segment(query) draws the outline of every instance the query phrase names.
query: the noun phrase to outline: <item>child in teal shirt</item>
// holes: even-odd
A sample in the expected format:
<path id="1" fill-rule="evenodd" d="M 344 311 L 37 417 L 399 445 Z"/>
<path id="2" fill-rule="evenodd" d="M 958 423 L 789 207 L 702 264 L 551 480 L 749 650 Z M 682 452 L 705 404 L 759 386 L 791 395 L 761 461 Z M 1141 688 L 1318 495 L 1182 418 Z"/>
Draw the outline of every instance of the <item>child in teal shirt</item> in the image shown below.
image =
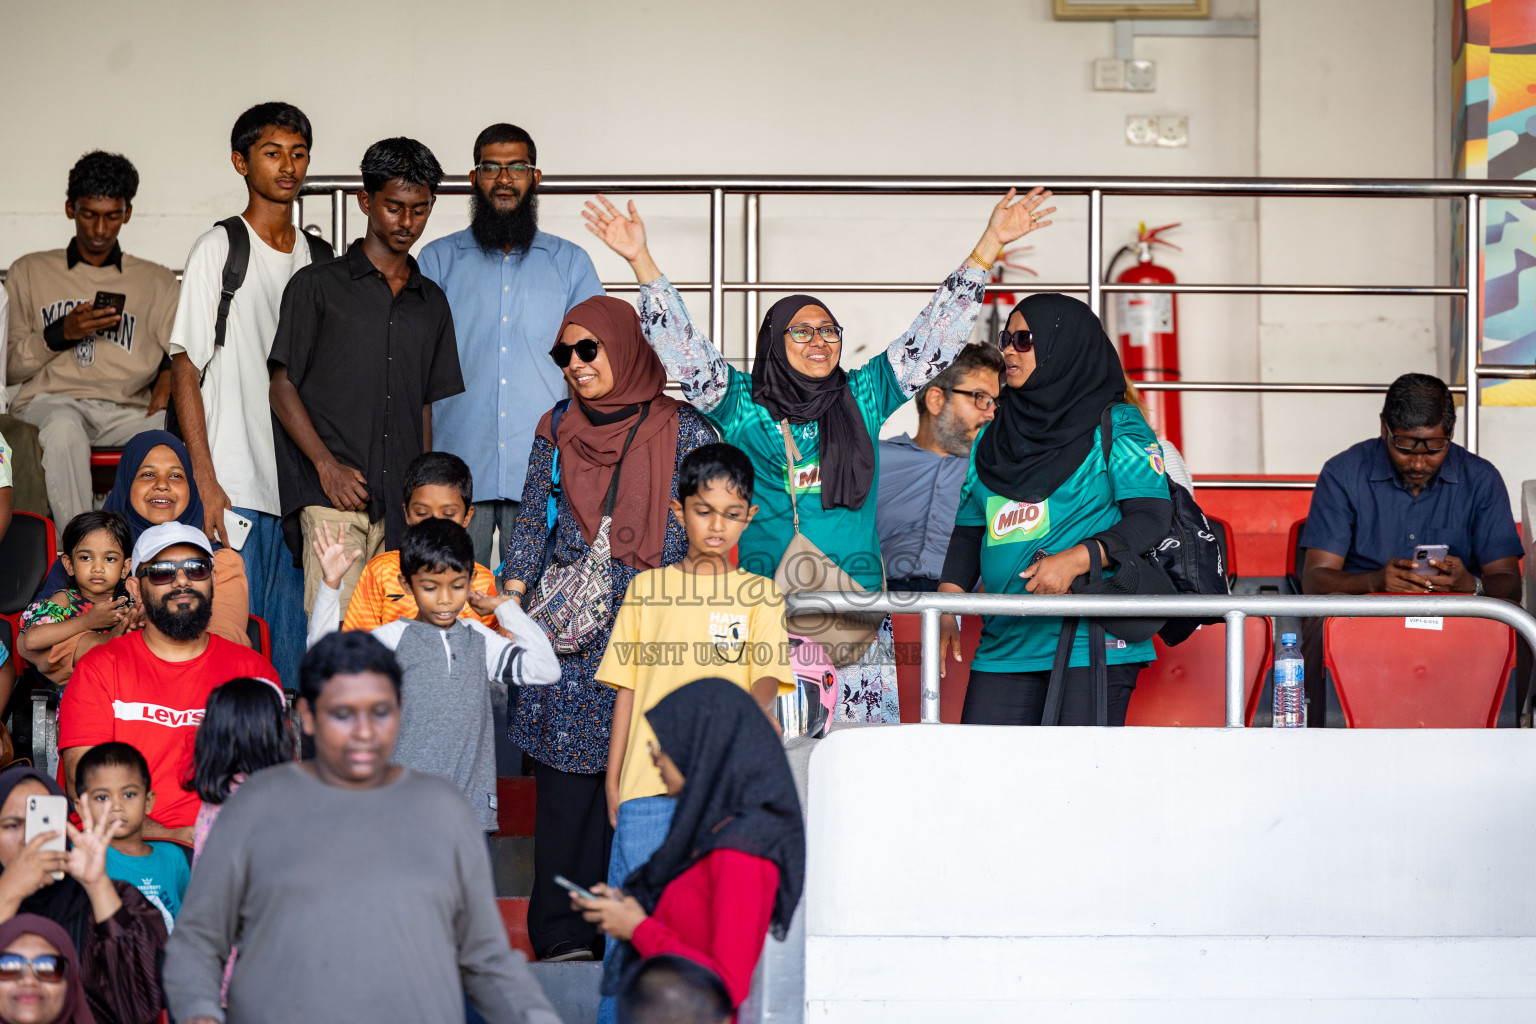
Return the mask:
<path id="1" fill-rule="evenodd" d="M 123 742 L 111 742 L 91 747 L 78 762 L 75 775 L 77 799 L 88 804 L 94 816 L 106 813 L 117 819 L 106 857 L 106 871 L 109 878 L 133 884 L 164 915 L 167 933 L 171 932 L 190 878 L 189 853 L 172 841 L 145 841 L 142 836 L 143 823 L 153 807 L 155 794 L 149 786 L 150 774 L 146 760 L 136 748 Z"/>

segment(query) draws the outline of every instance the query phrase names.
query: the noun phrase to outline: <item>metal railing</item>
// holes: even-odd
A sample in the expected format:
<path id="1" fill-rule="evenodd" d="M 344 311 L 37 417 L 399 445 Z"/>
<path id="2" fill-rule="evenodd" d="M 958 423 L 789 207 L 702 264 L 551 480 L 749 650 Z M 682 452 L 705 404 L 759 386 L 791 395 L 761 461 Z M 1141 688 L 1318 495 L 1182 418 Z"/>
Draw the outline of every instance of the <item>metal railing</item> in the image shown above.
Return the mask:
<path id="1" fill-rule="evenodd" d="M 1536 619 L 1515 604 L 1489 597 L 1352 595 L 1322 596 L 1268 596 L 1198 595 L 1117 597 L 1069 595 L 1031 596 L 1000 594 L 815 592 L 786 595 L 789 612 L 868 613 L 919 613 L 921 620 L 920 723 L 940 722 L 940 618 L 941 614 L 1036 617 L 1115 616 L 1155 618 L 1190 617 L 1225 619 L 1227 625 L 1225 671 L 1226 727 L 1239 729 L 1245 725 L 1245 621 L 1246 616 L 1343 617 L 1465 617 L 1493 619 L 1512 627 L 1536 650 Z"/>
<path id="2" fill-rule="evenodd" d="M 1077 281 L 988 284 L 988 292 L 1030 293 L 1056 291 L 1086 294 L 1089 305 L 1103 318 L 1105 294 L 1162 292 L 1194 294 L 1429 296 L 1454 298 L 1464 303 L 1463 383 L 1451 390 L 1470 397 L 1464 419 L 1465 448 L 1476 453 L 1479 445 L 1479 383 L 1484 380 L 1536 379 L 1536 367 L 1481 363 L 1481 246 L 1482 202 L 1487 199 L 1536 200 L 1536 182 L 1439 179 L 1326 179 L 1082 177 L 1020 178 L 997 176 L 881 176 L 637 175 L 633 176 L 546 176 L 539 191 L 550 194 L 686 194 L 708 196 L 710 205 L 709 280 L 674 283 L 682 291 L 710 294 L 709 337 L 723 344 L 726 293 L 745 294 L 745 338 L 755 337 L 761 294 L 807 292 L 929 293 L 935 282 L 761 281 L 762 200 L 764 196 L 843 195 L 999 195 L 1014 186 L 1022 191 L 1041 184 L 1059 195 L 1082 195 L 1088 198 L 1086 279 Z M 1461 200 L 1466 208 L 1462 240 L 1474 271 L 1462 285 L 1244 284 L 1179 283 L 1162 285 L 1104 283 L 1104 199 L 1109 196 L 1142 196 L 1347 198 Z M 1388 385 L 1241 381 L 1162 381 L 1137 384 L 1147 391 L 1343 394 L 1383 393 Z M 347 237 L 347 193 L 361 188 L 360 176 L 311 176 L 304 184 L 294 214 L 302 225 L 303 196 L 328 196 L 331 200 L 331 236 L 338 249 Z M 725 280 L 726 196 L 743 198 L 744 281 Z M 473 187 L 468 177 L 452 177 L 443 181 L 439 194 L 468 195 Z M 1249 487 L 1251 482 L 1228 478 L 1206 478 L 1200 487 Z M 604 283 L 609 291 L 635 291 L 635 282 Z"/>

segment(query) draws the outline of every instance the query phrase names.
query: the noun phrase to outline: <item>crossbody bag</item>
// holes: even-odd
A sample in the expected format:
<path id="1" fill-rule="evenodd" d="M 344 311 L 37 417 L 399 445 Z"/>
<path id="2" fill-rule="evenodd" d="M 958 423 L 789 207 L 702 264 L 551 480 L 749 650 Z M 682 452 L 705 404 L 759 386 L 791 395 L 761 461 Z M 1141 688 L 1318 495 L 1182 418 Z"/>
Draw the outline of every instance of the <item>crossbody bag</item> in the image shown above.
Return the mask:
<path id="1" fill-rule="evenodd" d="M 795 451 L 787 419 L 779 424 L 784 444 L 787 467 L 786 487 L 792 504 L 794 533 L 776 568 L 774 582 L 785 595 L 819 591 L 867 592 L 865 588 L 846 573 L 800 530 L 795 484 Z M 860 660 L 876 638 L 885 615 L 879 612 L 840 613 L 829 610 L 804 610 L 785 615 L 787 631 L 821 644 L 833 666 L 843 667 Z"/>
<path id="2" fill-rule="evenodd" d="M 623 460 L 640 425 L 649 413 L 650 405 L 645 404 L 627 435 L 606 496 L 598 529 L 587 553 L 570 564 L 562 565 L 548 559 L 530 597 L 528 613 L 544 630 L 556 652 L 562 654 L 579 653 L 612 619 L 611 550 L 609 536 L 612 515 L 618 492 Z"/>

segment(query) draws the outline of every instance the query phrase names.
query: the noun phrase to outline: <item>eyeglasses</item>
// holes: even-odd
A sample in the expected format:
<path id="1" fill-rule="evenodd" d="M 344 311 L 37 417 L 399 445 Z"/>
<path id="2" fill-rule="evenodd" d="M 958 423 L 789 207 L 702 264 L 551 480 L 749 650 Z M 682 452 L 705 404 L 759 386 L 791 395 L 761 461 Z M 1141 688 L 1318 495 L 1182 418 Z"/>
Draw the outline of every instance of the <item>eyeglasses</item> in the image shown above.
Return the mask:
<path id="1" fill-rule="evenodd" d="M 184 572 L 189 582 L 203 582 L 211 577 L 213 570 L 212 559 L 204 557 L 195 557 L 190 559 L 160 561 L 141 566 L 137 574 L 153 586 L 165 586 L 173 583 L 179 570 Z"/>
<path id="2" fill-rule="evenodd" d="M 40 983 L 56 983 L 64 980 L 67 972 L 67 960 L 61 956 L 46 954 L 29 959 L 17 953 L 0 954 L 0 981 L 15 981 L 20 979 L 25 971 L 30 968 L 32 974 Z"/>
<path id="3" fill-rule="evenodd" d="M 982 411 L 988 411 L 996 405 L 997 399 L 988 392 L 955 388 L 945 389 L 952 393 L 970 396 L 978 409 Z"/>
<path id="4" fill-rule="evenodd" d="M 1394 435 L 1390 435 L 1392 446 L 1400 452 L 1411 453 L 1422 451 L 1432 454 L 1437 454 L 1447 449 L 1452 442 L 1447 438 L 1416 438 L 1404 435 Z"/>
<path id="5" fill-rule="evenodd" d="M 483 161 L 475 167 L 481 179 L 494 180 L 500 177 L 504 170 L 512 180 L 518 181 L 528 179 L 537 168 L 526 162 L 518 161 L 507 164 L 502 164 L 492 161 Z"/>
<path id="6" fill-rule="evenodd" d="M 843 332 L 841 328 L 835 325 L 825 325 L 818 327 L 803 324 L 790 326 L 785 332 L 795 343 L 802 345 L 808 344 L 817 334 L 828 344 L 839 344 L 842 338 Z"/>
<path id="7" fill-rule="evenodd" d="M 1000 350 L 1006 351 L 1010 346 L 1020 353 L 1027 353 L 1034 347 L 1033 334 L 1031 330 L 1026 329 L 1015 331 L 1001 330 L 998 336 L 997 343 Z"/>
<path id="8" fill-rule="evenodd" d="M 549 354 L 558 367 L 564 369 L 570 365 L 573 353 L 585 363 L 591 363 L 595 358 L 599 349 L 599 343 L 596 339 L 586 338 L 578 341 L 573 345 L 558 343 L 553 346 Z"/>

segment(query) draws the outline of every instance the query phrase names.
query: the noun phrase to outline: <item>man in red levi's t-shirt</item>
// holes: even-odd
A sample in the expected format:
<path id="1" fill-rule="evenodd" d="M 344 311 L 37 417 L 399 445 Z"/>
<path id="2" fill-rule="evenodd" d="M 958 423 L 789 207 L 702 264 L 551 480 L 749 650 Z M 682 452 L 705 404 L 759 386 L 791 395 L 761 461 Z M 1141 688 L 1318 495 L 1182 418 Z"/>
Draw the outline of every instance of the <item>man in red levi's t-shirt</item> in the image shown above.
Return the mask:
<path id="1" fill-rule="evenodd" d="M 278 678 L 273 666 L 257 653 L 208 632 L 212 603 L 212 549 L 202 531 L 175 521 L 145 530 L 133 548 L 128 590 L 145 611 L 144 630 L 121 636 L 95 648 L 78 662 L 60 703 L 59 716 L 60 781 L 72 798 L 76 764 L 91 746 L 111 741 L 126 742 L 140 751 L 149 763 L 155 805 L 142 830 L 145 839 L 173 839 L 190 845 L 200 799 L 181 785 L 192 765 L 194 737 L 211 690 L 235 677 Z"/>

